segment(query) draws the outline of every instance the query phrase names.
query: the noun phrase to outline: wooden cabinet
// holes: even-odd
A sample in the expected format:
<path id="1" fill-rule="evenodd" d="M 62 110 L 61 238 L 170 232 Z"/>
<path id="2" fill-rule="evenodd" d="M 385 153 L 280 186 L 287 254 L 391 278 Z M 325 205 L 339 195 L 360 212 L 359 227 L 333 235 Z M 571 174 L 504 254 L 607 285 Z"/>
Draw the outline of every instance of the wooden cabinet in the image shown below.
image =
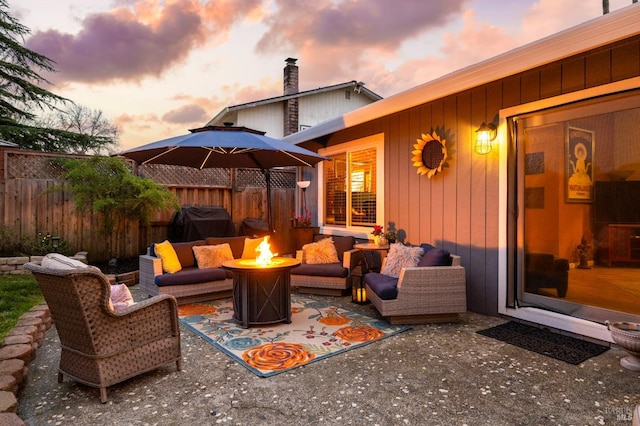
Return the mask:
<path id="1" fill-rule="evenodd" d="M 640 225 L 612 224 L 608 226 L 609 242 L 609 248 L 608 263 L 610 267 L 613 262 L 640 262 Z"/>

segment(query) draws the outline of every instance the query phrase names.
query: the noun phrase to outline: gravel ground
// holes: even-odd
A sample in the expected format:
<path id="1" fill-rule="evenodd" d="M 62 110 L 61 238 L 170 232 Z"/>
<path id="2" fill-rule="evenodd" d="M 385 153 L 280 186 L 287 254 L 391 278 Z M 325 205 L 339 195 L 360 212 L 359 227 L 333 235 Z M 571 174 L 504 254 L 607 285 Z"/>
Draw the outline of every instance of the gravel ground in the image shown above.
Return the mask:
<path id="1" fill-rule="evenodd" d="M 259 378 L 187 329 L 182 329 L 183 370 L 178 372 L 174 364 L 110 387 L 106 404 L 100 404 L 99 391 L 66 378 L 62 384 L 57 383 L 59 344 L 55 327 L 51 328 L 30 370 L 28 382 L 19 395 L 18 415 L 29 425 L 280 425 L 284 424 L 403 425 L 630 425 L 633 408 L 640 403 L 638 373 L 623 369 L 618 362 L 626 353 L 614 348 L 577 366 L 562 362 L 479 335 L 476 331 L 502 323 L 504 319 L 467 313 L 456 324 L 418 325 L 408 331 L 373 344 L 268 378 Z M 372 305 L 352 305 L 347 298 L 321 298 L 327 302 L 375 316 Z M 131 290 L 137 300 L 141 297 L 136 285 Z"/>

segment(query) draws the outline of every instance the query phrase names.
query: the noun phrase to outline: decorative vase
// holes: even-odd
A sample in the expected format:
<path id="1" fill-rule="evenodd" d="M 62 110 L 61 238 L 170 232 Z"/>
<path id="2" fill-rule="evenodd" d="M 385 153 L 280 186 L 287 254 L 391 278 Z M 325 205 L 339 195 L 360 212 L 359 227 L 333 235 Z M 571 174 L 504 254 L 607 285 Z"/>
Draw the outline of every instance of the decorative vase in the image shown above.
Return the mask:
<path id="1" fill-rule="evenodd" d="M 632 371 L 640 371 L 640 324 L 628 322 L 617 322 L 611 323 L 608 321 L 604 321 L 611 334 L 612 338 L 616 344 L 623 348 L 630 355 L 623 358 L 620 361 L 621 366 Z"/>
<path id="2" fill-rule="evenodd" d="M 380 236 L 376 235 L 374 235 L 373 240 L 374 244 L 379 246 L 380 245 L 379 242 Z"/>
<path id="3" fill-rule="evenodd" d="M 378 246 L 385 246 L 387 243 L 386 237 L 384 235 L 380 235 L 378 236 L 374 236 L 374 243 Z"/>

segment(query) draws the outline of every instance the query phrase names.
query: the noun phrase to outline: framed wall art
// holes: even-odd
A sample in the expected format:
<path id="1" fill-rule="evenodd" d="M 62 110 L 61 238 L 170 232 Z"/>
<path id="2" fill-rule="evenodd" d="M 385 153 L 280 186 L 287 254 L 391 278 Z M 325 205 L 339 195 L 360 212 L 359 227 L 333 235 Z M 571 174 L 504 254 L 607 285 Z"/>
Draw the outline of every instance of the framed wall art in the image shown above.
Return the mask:
<path id="1" fill-rule="evenodd" d="M 594 153 L 595 143 L 594 132 L 589 130 L 568 126 L 567 128 L 565 158 L 566 203 L 592 203 L 594 192 L 593 176 L 594 172 Z"/>

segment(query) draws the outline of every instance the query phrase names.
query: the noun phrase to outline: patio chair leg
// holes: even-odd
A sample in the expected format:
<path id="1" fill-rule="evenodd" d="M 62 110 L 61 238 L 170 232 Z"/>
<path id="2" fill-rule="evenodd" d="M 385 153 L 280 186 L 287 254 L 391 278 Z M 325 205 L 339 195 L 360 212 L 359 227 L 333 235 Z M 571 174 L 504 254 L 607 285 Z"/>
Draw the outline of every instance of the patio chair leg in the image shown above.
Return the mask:
<path id="1" fill-rule="evenodd" d="M 100 390 L 100 399 L 103 404 L 107 402 L 107 388 L 105 387 L 101 387 Z"/>
<path id="2" fill-rule="evenodd" d="M 176 362 L 177 370 L 180 371 L 182 370 L 182 359 L 178 359 Z"/>
<path id="3" fill-rule="evenodd" d="M 63 373 L 59 372 L 58 375 L 58 383 L 62 383 L 63 381 Z"/>

